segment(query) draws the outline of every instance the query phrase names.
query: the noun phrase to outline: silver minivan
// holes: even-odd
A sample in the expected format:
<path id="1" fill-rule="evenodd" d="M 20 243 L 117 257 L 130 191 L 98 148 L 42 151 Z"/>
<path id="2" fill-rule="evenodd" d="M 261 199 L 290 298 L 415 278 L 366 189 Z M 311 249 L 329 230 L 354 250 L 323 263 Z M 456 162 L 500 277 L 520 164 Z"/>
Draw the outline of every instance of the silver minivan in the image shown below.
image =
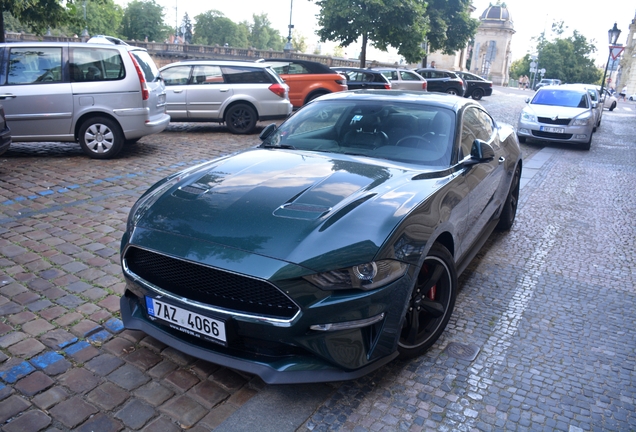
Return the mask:
<path id="1" fill-rule="evenodd" d="M 124 45 L 107 45 L 94 43 L 64 42 L 0 43 L 0 101 L 4 106 L 7 122 L 11 129 L 13 142 L 39 142 L 44 141 L 79 142 L 84 152 L 92 158 L 103 159 L 115 157 L 126 143 L 135 142 L 144 136 L 160 132 L 168 125 L 170 118 L 165 111 L 165 86 L 156 65 L 145 49 Z"/>
<path id="2" fill-rule="evenodd" d="M 289 87 L 270 66 L 261 63 L 234 61 L 196 60 L 173 63 L 159 69 L 166 84 L 167 96 L 167 112 L 173 122 L 224 122 L 229 130 L 235 134 L 248 134 L 254 131 L 257 121 L 284 119 L 292 113 L 292 106 L 289 99 Z"/>

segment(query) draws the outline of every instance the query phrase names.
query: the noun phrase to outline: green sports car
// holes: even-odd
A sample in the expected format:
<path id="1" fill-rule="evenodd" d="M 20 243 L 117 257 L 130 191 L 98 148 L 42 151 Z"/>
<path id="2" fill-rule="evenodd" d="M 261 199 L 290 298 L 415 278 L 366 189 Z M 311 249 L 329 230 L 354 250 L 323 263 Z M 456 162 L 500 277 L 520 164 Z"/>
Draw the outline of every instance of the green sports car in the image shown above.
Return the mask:
<path id="1" fill-rule="evenodd" d="M 479 103 L 455 96 L 417 92 L 365 90 L 328 94 L 304 106 L 278 127 L 271 125 L 262 130 L 260 146 L 198 165 L 169 176 L 149 189 L 132 207 L 121 246 L 121 261 L 128 288 L 121 300 L 121 314 L 126 328 L 141 330 L 173 348 L 217 364 L 259 375 L 266 383 L 293 383 L 345 380 L 361 376 L 400 356 L 407 358 L 420 355 L 438 340 L 452 313 L 458 288 L 457 278 L 495 228 L 508 230 L 515 220 L 522 163 L 517 137 L 510 126 L 497 124 Z"/>

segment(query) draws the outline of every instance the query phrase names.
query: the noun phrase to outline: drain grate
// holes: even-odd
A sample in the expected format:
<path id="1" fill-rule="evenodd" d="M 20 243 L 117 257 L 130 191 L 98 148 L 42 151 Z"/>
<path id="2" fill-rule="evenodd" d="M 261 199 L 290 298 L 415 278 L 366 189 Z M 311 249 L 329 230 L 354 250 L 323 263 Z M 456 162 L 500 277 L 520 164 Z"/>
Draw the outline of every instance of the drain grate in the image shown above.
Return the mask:
<path id="1" fill-rule="evenodd" d="M 472 361 L 476 358 L 479 353 L 480 349 L 478 346 L 471 344 L 464 344 L 452 342 L 447 345 L 445 351 L 449 356 L 463 360 Z"/>

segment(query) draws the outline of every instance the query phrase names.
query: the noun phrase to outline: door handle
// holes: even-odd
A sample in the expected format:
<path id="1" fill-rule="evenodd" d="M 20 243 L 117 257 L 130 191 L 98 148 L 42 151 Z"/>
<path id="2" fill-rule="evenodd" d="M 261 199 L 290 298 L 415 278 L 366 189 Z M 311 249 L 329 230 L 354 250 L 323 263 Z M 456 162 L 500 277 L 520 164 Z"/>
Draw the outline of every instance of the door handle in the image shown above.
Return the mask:
<path id="1" fill-rule="evenodd" d="M 498 160 L 499 164 L 503 163 L 504 161 L 505 163 L 505 157 L 501 156 Z"/>
<path id="2" fill-rule="evenodd" d="M 17 96 L 13 94 L 0 94 L 0 100 L 11 99 L 16 98 Z"/>
<path id="3" fill-rule="evenodd" d="M 173 90 L 173 93 L 182 93 L 183 91 L 183 89 L 177 89 Z"/>
<path id="4" fill-rule="evenodd" d="M 219 91 L 222 92 L 228 92 L 229 90 L 229 88 L 220 88 Z"/>

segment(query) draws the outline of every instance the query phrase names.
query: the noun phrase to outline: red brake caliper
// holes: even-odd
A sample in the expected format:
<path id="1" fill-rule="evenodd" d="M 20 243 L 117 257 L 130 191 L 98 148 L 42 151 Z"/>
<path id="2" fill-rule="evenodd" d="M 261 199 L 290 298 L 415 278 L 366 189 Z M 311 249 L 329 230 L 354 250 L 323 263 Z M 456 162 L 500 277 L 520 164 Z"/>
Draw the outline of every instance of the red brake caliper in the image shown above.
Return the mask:
<path id="1" fill-rule="evenodd" d="M 436 285 L 433 285 L 427 294 L 427 297 L 431 300 L 435 300 L 436 294 Z"/>

